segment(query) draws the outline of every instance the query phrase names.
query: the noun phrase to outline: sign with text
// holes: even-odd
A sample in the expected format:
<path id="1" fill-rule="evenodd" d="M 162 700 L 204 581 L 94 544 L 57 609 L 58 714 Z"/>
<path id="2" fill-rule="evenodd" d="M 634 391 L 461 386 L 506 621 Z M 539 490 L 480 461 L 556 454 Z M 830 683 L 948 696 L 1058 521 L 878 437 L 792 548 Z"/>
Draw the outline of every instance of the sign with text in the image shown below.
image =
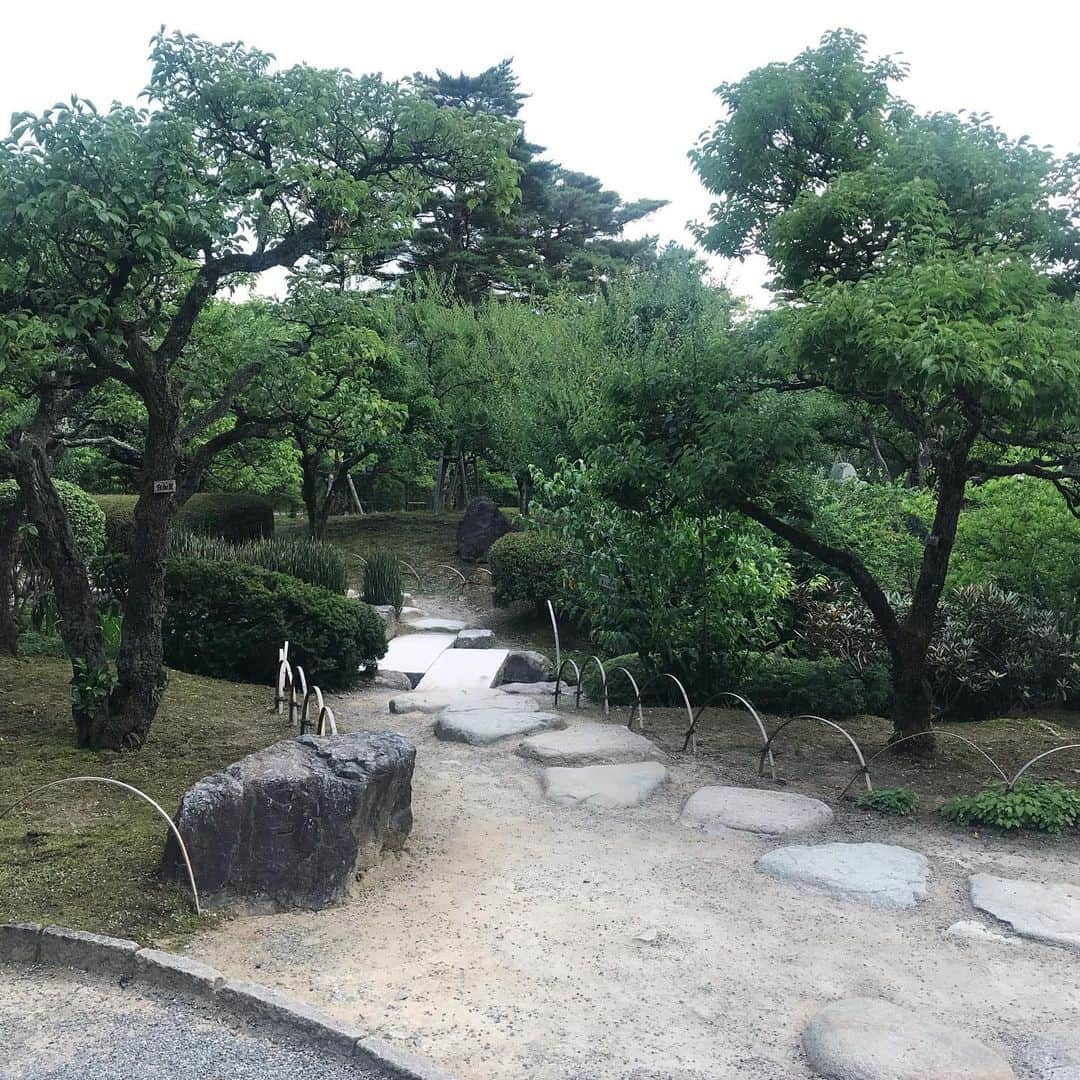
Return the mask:
<path id="1" fill-rule="evenodd" d="M 154 494 L 171 494 L 176 492 L 177 486 L 175 480 L 156 480 L 154 483 Z"/>

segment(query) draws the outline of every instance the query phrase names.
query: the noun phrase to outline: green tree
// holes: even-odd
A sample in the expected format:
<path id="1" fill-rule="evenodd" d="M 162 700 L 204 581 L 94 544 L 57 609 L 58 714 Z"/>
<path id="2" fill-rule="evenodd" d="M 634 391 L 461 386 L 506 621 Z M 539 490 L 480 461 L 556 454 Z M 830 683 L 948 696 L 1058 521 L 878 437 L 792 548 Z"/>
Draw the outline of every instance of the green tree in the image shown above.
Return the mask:
<path id="1" fill-rule="evenodd" d="M 254 274 L 339 248 L 353 257 L 384 248 L 409 227 L 427 192 L 453 178 L 502 206 L 515 192 L 517 168 L 506 153 L 516 133 L 496 118 L 445 108 L 382 78 L 300 66 L 272 71 L 270 55 L 235 44 L 217 46 L 189 36 L 161 34 L 154 40 L 147 110 L 117 105 L 102 113 L 77 97 L 38 116 L 21 115 L 0 150 L 0 300 L 7 337 L 19 339 L 17 361 L 41 402 L 32 418 L 9 432 L 4 464 L 17 477 L 31 518 L 50 536 L 45 552 L 62 612 L 66 645 L 92 694 L 73 687 L 80 743 L 99 746 L 137 746 L 144 740 L 166 685 L 161 646 L 165 558 L 177 499 L 154 491 L 155 480 L 176 479 L 184 442 L 213 427 L 258 370 L 235 370 L 217 400 L 186 425 L 182 420 L 184 393 L 176 368 L 202 312 L 217 292 Z M 76 402 L 108 379 L 121 383 L 136 395 L 147 412 L 132 540 L 141 557 L 133 562 L 114 691 L 100 694 L 106 664 L 85 571 L 50 479 L 49 439 Z"/>

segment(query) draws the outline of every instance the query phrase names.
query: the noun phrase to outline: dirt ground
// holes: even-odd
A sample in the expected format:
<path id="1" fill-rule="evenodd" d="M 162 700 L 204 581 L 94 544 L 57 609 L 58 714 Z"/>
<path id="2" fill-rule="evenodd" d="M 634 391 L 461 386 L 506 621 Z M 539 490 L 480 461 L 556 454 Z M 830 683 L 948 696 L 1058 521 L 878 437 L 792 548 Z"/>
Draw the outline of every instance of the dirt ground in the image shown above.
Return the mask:
<path id="1" fill-rule="evenodd" d="M 896 821 L 837 804 L 837 820 L 820 838 L 900 843 L 925 853 L 933 867 L 929 900 L 910 912 L 881 910 L 791 887 L 760 874 L 754 862 L 776 843 L 750 834 L 710 836 L 681 827 L 676 818 L 687 796 L 705 783 L 755 783 L 751 770 L 703 756 L 672 755 L 669 782 L 646 806 L 619 812 L 558 808 L 541 796 L 538 768 L 504 747 L 476 748 L 434 740 L 429 716 L 388 717 L 385 692 L 336 701 L 343 727 L 398 729 L 416 742 L 415 828 L 404 852 L 365 876 L 348 904 L 329 910 L 235 919 L 195 938 L 189 952 L 235 975 L 269 982 L 433 1059 L 465 1078 L 527 1077 L 548 1080 L 810 1076 L 799 1049 L 799 1033 L 814 1011 L 840 996 L 877 996 L 948 1022 L 1008 1054 L 1010 1039 L 1071 1021 L 1080 1013 L 1077 954 L 1029 942 L 962 942 L 943 935 L 950 923 L 976 917 L 966 897 L 966 875 L 979 871 L 1051 881 L 1080 882 L 1077 840 L 981 835 L 940 824 L 932 817 Z M 848 751 L 817 753 L 847 777 Z M 794 780 L 788 790 L 814 789 Z M 752 761 L 752 738 L 742 737 Z"/>

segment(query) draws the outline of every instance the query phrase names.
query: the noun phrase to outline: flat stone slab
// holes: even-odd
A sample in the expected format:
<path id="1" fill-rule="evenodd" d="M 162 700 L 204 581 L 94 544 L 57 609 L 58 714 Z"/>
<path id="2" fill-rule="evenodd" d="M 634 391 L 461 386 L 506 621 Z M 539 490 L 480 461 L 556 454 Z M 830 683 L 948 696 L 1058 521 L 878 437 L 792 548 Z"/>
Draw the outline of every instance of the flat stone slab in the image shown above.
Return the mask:
<path id="1" fill-rule="evenodd" d="M 495 647 L 495 633 L 489 629 L 464 629 L 458 633 L 453 646 L 459 649 L 481 649 Z"/>
<path id="2" fill-rule="evenodd" d="M 625 763 L 664 759 L 665 754 L 648 739 L 621 726 L 585 721 L 564 731 L 554 731 L 532 736 L 524 740 L 515 752 L 520 756 L 554 766 L 583 766 Z"/>
<path id="3" fill-rule="evenodd" d="M 452 646 L 456 635 L 451 633 L 417 633 L 396 636 L 388 642 L 387 652 L 380 662 L 380 666 L 388 670 L 401 672 L 416 678 L 426 673 L 440 655 Z"/>
<path id="4" fill-rule="evenodd" d="M 643 804 L 667 778 L 667 769 L 656 760 L 618 764 L 589 766 L 576 768 L 554 767 L 545 769 L 542 778 L 543 789 L 548 798 L 562 806 L 586 806 L 608 809 L 631 807 Z"/>
<path id="5" fill-rule="evenodd" d="M 970 894 L 973 905 L 1009 925 L 1015 933 L 1028 938 L 1080 950 L 1080 886 L 1066 883 L 1047 883 L 1002 878 L 987 874 L 976 874 L 969 878 Z"/>
<path id="6" fill-rule="evenodd" d="M 441 740 L 461 742 L 476 746 L 488 745 L 510 737 L 526 735 L 540 731 L 564 727 L 566 720 L 557 714 L 537 711 L 512 711 L 497 708 L 466 711 L 446 710 L 439 714 L 434 727 L 435 736 Z"/>
<path id="7" fill-rule="evenodd" d="M 502 683 L 497 687 L 501 691 L 509 694 L 539 696 L 554 695 L 556 687 L 555 681 L 542 681 L 544 682 Z M 572 698 L 576 690 L 574 686 L 563 681 L 559 697 L 566 695 Z"/>
<path id="8" fill-rule="evenodd" d="M 832 823 L 834 812 L 822 801 L 795 793 L 773 790 L 718 786 L 709 786 L 696 791 L 686 802 L 680 818 L 682 824 L 712 833 L 721 833 L 729 829 L 781 836 L 806 832 Z"/>
<path id="9" fill-rule="evenodd" d="M 471 650 L 449 649 L 438 657 L 428 669 L 415 688 L 421 692 L 427 692 L 453 689 L 482 691 L 492 689 L 508 653 L 507 649 L 493 649 Z"/>
<path id="10" fill-rule="evenodd" d="M 402 616 L 403 629 L 412 632 L 435 632 L 456 634 L 466 628 L 466 623 L 461 620 L 434 616 L 414 615 Z"/>
<path id="11" fill-rule="evenodd" d="M 395 714 L 419 713 L 435 714 L 449 707 L 460 707 L 471 710 L 482 707 L 499 707 L 494 690 L 486 694 L 464 689 L 446 689 L 422 693 L 415 691 L 395 696 L 389 702 L 389 711 Z M 509 704 L 513 699 L 506 698 Z"/>
<path id="12" fill-rule="evenodd" d="M 796 845 L 779 848 L 769 852 L 758 860 L 759 868 L 772 877 L 808 885 L 832 894 L 862 900 L 872 905 L 891 908 L 909 908 L 927 898 L 928 861 L 922 854 L 903 847 L 877 843 L 827 843 L 818 845 Z"/>
<path id="13" fill-rule="evenodd" d="M 532 712 L 540 710 L 540 702 L 534 698 L 513 697 L 502 695 L 497 689 L 486 693 L 463 693 L 447 703 L 443 711 L 447 713 L 464 713 L 482 710 L 501 710 L 513 712 Z"/>
<path id="14" fill-rule="evenodd" d="M 803 1047 L 814 1073 L 830 1080 L 1014 1080 L 1014 1071 L 999 1054 L 957 1030 L 883 1000 L 854 998 L 834 1002 L 814 1016 L 802 1034 Z"/>
<path id="15" fill-rule="evenodd" d="M 1076 1028 L 1061 1028 L 1032 1035 L 1023 1040 L 1017 1060 L 1035 1080 L 1080 1080 L 1080 1031 Z"/>

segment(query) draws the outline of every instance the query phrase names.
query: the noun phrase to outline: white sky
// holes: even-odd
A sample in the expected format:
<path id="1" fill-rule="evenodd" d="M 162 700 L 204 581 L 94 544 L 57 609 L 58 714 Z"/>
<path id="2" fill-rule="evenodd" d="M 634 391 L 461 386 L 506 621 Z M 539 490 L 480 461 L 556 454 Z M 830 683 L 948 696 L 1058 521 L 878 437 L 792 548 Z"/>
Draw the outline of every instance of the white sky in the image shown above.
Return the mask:
<path id="1" fill-rule="evenodd" d="M 116 98 L 131 103 L 148 78 L 147 43 L 160 24 L 215 40 L 239 39 L 273 53 L 285 64 L 302 61 L 395 77 L 436 68 L 474 73 L 510 55 L 530 98 L 523 112 L 528 137 L 568 167 L 595 174 L 626 197 L 666 197 L 672 204 L 649 220 L 644 229 L 687 244 L 686 222 L 707 213 L 708 199 L 684 156 L 699 134 L 720 115 L 713 88 L 767 62 L 789 59 L 831 28 L 847 25 L 867 35 L 872 53 L 902 53 L 912 71 L 900 92 L 920 109 L 989 111 L 1011 135 L 1025 134 L 1064 153 L 1080 150 L 1080 111 L 1076 104 L 1076 52 L 1080 29 L 1080 4 L 1063 0 L 1009 4 L 913 0 L 900 4 L 849 0 L 700 3 L 672 0 L 651 4 L 551 0 L 546 3 L 353 0 L 345 4 L 315 0 L 279 6 L 235 0 L 125 0 L 26 2 L 7 4 L 0 56 L 0 127 L 6 133 L 8 116 L 17 109 L 39 111 L 76 91 L 101 106 Z M 761 301 L 762 266 L 726 266 L 714 260 L 717 270 L 739 291 Z"/>

